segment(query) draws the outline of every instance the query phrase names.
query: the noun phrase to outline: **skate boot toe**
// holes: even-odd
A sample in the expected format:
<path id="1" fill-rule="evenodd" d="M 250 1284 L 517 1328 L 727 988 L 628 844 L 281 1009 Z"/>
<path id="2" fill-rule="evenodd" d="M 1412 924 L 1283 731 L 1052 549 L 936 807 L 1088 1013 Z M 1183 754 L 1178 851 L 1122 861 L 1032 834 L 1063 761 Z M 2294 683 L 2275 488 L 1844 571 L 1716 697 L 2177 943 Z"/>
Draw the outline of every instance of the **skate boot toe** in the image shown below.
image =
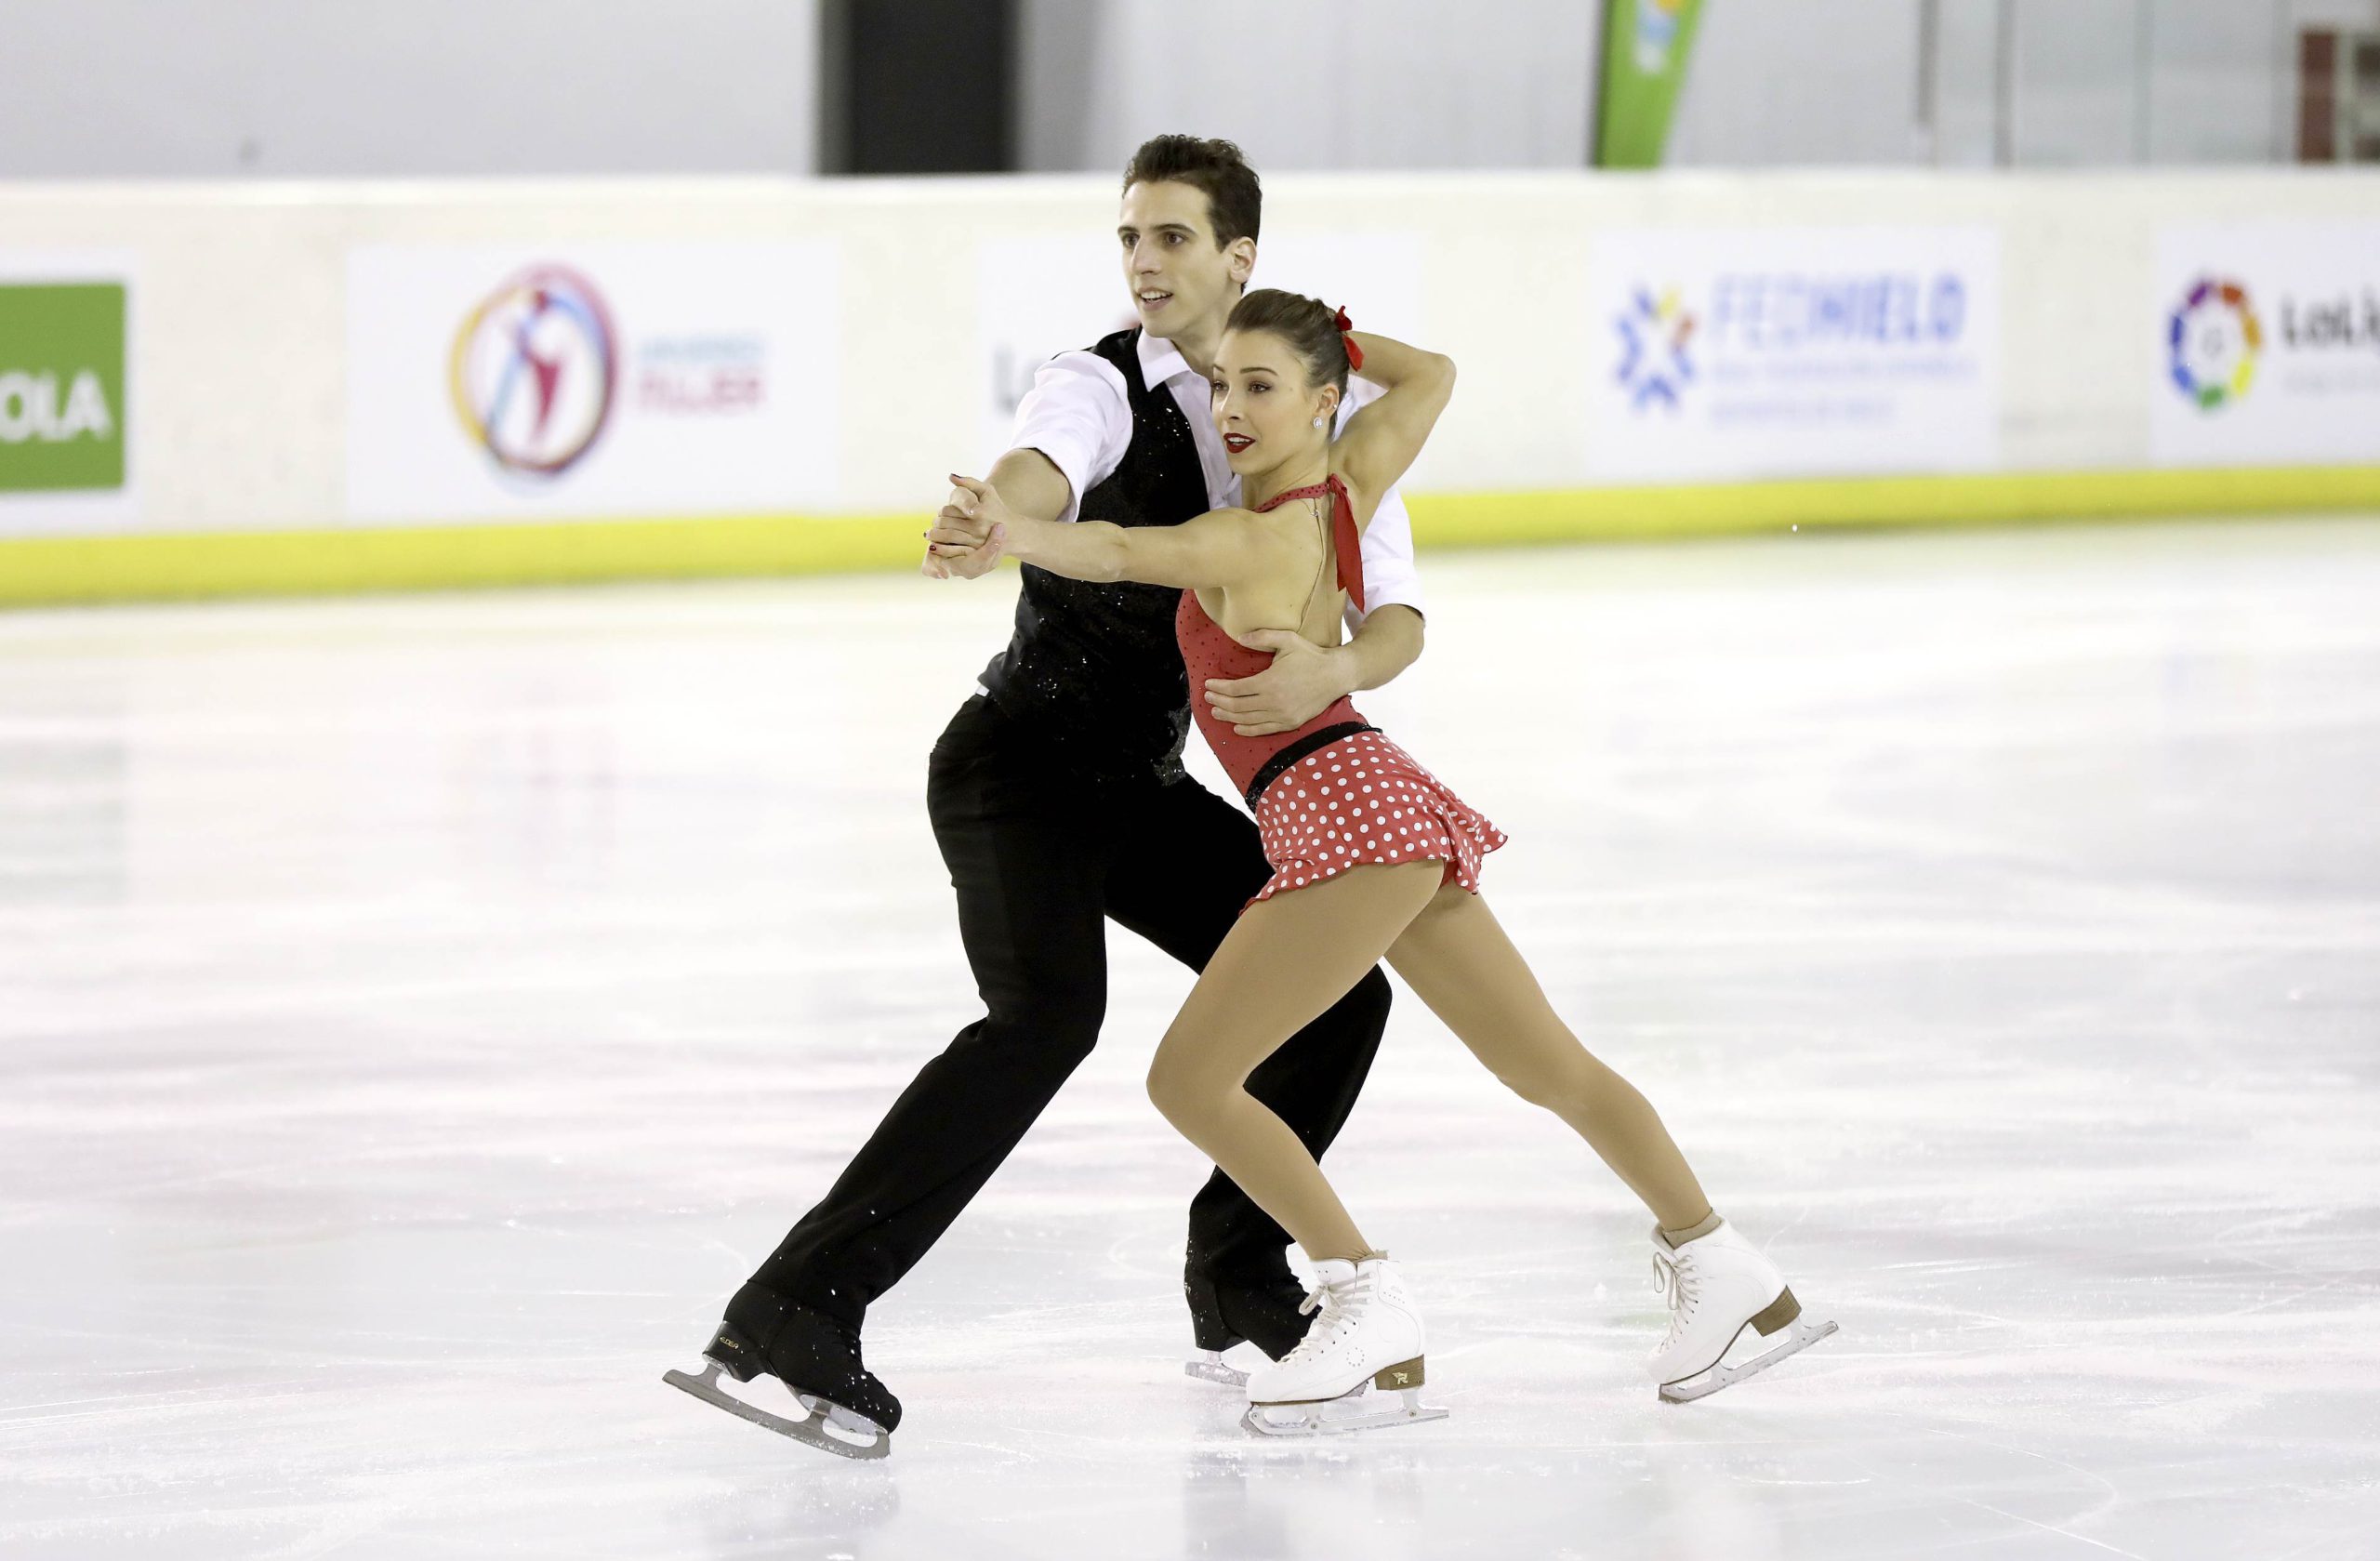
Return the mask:
<path id="1" fill-rule="evenodd" d="M 1318 1286 L 1305 1305 L 1316 1314 L 1305 1338 L 1281 1359 L 1250 1374 L 1245 1428 L 1267 1435 L 1293 1435 L 1362 1429 L 1446 1418 L 1447 1410 L 1423 1407 L 1420 1394 L 1425 1380 L 1422 1323 L 1395 1267 L 1383 1258 L 1359 1261 L 1330 1260 L 1318 1263 Z"/>

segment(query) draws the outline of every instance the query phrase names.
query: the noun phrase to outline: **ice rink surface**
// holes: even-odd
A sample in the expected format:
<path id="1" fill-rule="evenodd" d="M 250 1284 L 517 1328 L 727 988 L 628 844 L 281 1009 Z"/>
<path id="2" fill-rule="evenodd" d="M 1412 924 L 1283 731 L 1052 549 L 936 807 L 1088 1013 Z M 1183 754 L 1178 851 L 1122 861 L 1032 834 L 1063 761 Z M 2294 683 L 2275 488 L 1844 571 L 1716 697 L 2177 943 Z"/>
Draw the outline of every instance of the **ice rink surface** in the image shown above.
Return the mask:
<path id="1" fill-rule="evenodd" d="M 1484 888 L 1581 1035 L 1658 1104 L 1718 1200 L 1841 1335 L 1706 1404 L 1659 1406 L 1638 1366 L 1661 1331 L 1643 1213 L 1557 1122 L 1505 1095 L 1408 993 L 1332 1171 L 1368 1232 L 1406 1260 L 1432 1329 L 1431 1389 L 1451 1421 L 1316 1444 L 1255 1441 L 1225 1392 L 1183 1377 L 1182 1212 L 1204 1169 L 1144 1101 L 1142 1070 L 1189 976 L 1119 932 L 1105 1041 L 964 1220 L 869 1319 L 868 1359 L 908 1405 L 889 1462 L 845 1465 L 707 1409 L 658 1380 L 694 1358 L 729 1290 L 827 1183 L 914 1069 L 979 1012 L 922 804 L 925 752 L 1004 633 L 1014 575 L 971 586 L 901 578 L 0 615 L 0 1555 L 14 1557 L 1009 1557 L 2348 1558 L 2380 1551 L 2380 522 L 2339 520 L 1431 556 L 1429 653 L 1365 710 L 1513 836 Z"/>

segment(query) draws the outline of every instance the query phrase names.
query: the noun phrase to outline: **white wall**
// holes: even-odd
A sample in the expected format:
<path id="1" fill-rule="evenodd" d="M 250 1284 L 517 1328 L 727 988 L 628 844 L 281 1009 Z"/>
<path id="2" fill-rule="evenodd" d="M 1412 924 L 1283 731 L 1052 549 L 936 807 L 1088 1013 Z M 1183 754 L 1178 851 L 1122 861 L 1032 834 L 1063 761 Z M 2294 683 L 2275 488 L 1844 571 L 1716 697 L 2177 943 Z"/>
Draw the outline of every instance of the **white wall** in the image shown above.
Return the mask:
<path id="1" fill-rule="evenodd" d="M 1930 60 L 1922 21 L 1924 0 L 1708 0 L 1670 147 L 1672 166 L 1887 165 L 1990 166 L 2004 151 L 2015 167 L 2289 162 L 2294 156 L 2295 33 L 2301 26 L 2380 27 L 2376 0 L 1937 0 Z M 1999 124 L 2003 12 L 2008 20 L 2013 123 Z M 1933 72 L 1936 120 L 1924 123 L 1920 74 Z"/>
<path id="2" fill-rule="evenodd" d="M 2154 64 L 2147 78 L 2147 161 L 2161 164 L 2287 162 L 2294 160 L 2294 30 L 2265 7 L 2231 4 L 2154 7 L 2149 42 Z"/>
<path id="3" fill-rule="evenodd" d="M 1917 0 L 1796 0 L 1785 6 L 1768 0 L 1706 0 L 1673 129 L 1668 161 L 1673 166 L 1846 165 L 1903 164 L 1924 160 L 1925 145 L 1917 126 L 1919 32 Z"/>
<path id="4" fill-rule="evenodd" d="M 800 174 L 815 171 L 817 0 L 0 0 L 0 179 L 323 178 L 757 172 Z"/>
<path id="5" fill-rule="evenodd" d="M 1580 167 L 1586 164 L 1598 7 L 1569 0 L 1499 0 L 1486 5 L 1448 5 L 1438 0 L 1221 0 L 1189 7 L 1161 0 L 1025 0 L 1022 128 L 1023 165 L 1033 171 L 1118 170 L 1147 137 L 1173 130 L 1236 139 L 1260 170 Z"/>
<path id="6" fill-rule="evenodd" d="M 2287 162 L 2294 152 L 2294 33 L 2300 25 L 2380 26 L 2380 0 L 1934 0 L 1930 46 L 1921 0 L 1708 0 L 1670 146 L 1673 167 L 1991 165 L 2005 152 L 2016 167 Z M 1192 12 L 1158 0 L 1025 0 L 1022 128 L 1024 166 L 1051 171 L 1118 169 L 1139 140 L 1166 129 L 1225 135 L 1241 142 L 1260 169 L 1574 167 L 1584 164 L 1594 93 L 1599 7 L 1575 0 L 1508 0 L 1461 7 L 1432 0 L 1214 0 Z M 2003 10 L 2015 114 L 2000 124 Z M 1935 97 L 1931 126 L 1921 103 L 1930 72 Z"/>
<path id="7" fill-rule="evenodd" d="M 332 178 L 814 172 L 818 0 L 0 0 L 0 179 Z M 1024 0 L 1020 132 L 1026 169 L 1113 173 L 1147 135 L 1182 128 L 1239 139 L 1262 170 L 1580 167 L 1587 159 L 1600 7 L 1580 0 L 1213 0 L 1194 8 L 1160 0 Z M 1674 166 L 1990 165 L 2001 139 L 1995 90 L 2001 0 L 1937 0 L 1937 127 L 1919 124 L 1922 0 L 1708 0 L 1672 144 Z M 2017 165 L 2286 161 L 2294 143 L 2294 33 L 2303 24 L 2380 28 L 2380 0 L 2007 0 L 2015 8 Z"/>

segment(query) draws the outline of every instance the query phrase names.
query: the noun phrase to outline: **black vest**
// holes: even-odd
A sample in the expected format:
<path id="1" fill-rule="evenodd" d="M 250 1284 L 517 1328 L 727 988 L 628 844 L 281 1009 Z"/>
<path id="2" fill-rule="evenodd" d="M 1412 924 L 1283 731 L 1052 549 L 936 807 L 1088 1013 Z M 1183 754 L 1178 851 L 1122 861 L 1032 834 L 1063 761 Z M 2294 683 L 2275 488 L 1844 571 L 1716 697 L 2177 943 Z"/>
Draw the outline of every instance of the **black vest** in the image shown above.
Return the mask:
<path id="1" fill-rule="evenodd" d="M 1076 767 L 1108 774 L 1177 779 L 1190 719 L 1188 683 L 1174 632 L 1181 589 L 1130 582 L 1102 584 L 1072 580 L 1025 563 L 1011 643 L 986 667 L 982 681 L 1002 711 L 1023 723 L 1059 758 Z M 1188 422 L 1170 390 L 1143 383 L 1135 327 L 1104 337 L 1089 350 L 1118 369 L 1125 380 L 1132 423 L 1131 441 L 1115 472 L 1079 497 L 1078 519 L 1130 526 L 1178 524 L 1210 509 L 1203 468 Z"/>

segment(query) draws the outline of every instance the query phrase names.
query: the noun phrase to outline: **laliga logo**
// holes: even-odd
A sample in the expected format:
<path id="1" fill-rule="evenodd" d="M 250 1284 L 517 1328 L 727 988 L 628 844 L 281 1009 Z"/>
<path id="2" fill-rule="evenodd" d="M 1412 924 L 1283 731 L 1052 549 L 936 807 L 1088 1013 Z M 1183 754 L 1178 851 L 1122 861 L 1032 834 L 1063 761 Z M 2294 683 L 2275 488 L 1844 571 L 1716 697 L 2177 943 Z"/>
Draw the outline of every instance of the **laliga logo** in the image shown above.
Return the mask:
<path id="1" fill-rule="evenodd" d="M 1641 413 L 1652 401 L 1665 402 L 1673 411 L 1678 407 L 1680 390 L 1696 377 L 1687 349 L 1698 325 L 1695 316 L 1686 311 L 1675 287 L 1665 289 L 1657 298 L 1647 288 L 1636 288 L 1629 308 L 1614 320 L 1624 351 L 1616 379 L 1629 391 L 1633 408 Z"/>
<path id="2" fill-rule="evenodd" d="M 2174 384 L 2202 410 L 2211 412 L 2245 395 L 2252 384 L 2264 342 L 2263 329 L 2244 289 L 2235 282 L 2201 277 L 2170 318 L 2168 326 L 2169 369 Z"/>
<path id="3" fill-rule="evenodd" d="M 582 458 L 594 445 L 610 419 L 617 376 L 615 334 L 601 296 L 585 278 L 561 266 L 530 267 L 499 286 L 464 321 L 450 353 L 450 389 L 456 412 L 469 432 L 504 470 L 544 477 L 558 476 Z"/>

